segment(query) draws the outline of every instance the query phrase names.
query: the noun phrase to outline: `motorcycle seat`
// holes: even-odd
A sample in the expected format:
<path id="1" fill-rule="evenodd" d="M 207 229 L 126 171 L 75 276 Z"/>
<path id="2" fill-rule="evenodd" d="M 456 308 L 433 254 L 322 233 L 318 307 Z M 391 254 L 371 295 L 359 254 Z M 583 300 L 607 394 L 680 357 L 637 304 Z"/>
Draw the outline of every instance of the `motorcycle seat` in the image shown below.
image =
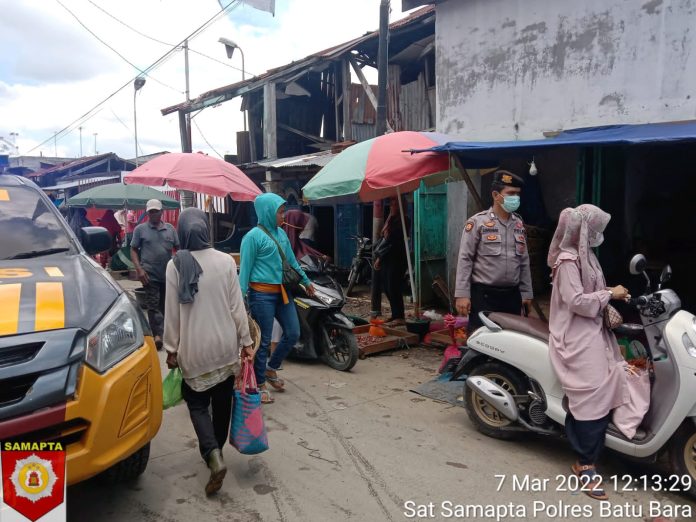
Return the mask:
<path id="1" fill-rule="evenodd" d="M 532 318 L 497 312 L 493 312 L 488 315 L 489 319 L 497 324 L 503 329 L 510 330 L 528 335 L 536 338 L 548 343 L 550 334 L 549 331 L 548 323 L 536 318 Z"/>

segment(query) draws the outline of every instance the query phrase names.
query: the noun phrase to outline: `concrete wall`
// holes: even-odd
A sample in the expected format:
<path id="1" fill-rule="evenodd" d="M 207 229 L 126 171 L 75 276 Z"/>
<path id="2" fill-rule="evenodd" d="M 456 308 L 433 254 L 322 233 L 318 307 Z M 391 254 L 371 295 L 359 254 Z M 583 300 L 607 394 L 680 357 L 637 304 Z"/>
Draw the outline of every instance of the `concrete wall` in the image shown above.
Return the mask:
<path id="1" fill-rule="evenodd" d="M 436 37 L 438 130 L 463 138 L 482 140 L 540 138 L 544 131 L 608 124 L 684 120 L 696 117 L 696 0 L 457 0 L 447 0 L 437 6 Z"/>

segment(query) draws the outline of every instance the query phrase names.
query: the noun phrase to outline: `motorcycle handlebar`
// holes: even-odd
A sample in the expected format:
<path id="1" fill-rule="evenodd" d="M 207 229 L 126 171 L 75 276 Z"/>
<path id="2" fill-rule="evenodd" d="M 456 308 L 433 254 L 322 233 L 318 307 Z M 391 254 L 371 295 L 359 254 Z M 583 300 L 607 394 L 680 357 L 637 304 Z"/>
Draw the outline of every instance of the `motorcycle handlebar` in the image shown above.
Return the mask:
<path id="1" fill-rule="evenodd" d="M 628 304 L 634 306 L 644 306 L 648 304 L 648 298 L 644 296 L 639 296 L 641 297 L 633 298 L 629 299 Z"/>

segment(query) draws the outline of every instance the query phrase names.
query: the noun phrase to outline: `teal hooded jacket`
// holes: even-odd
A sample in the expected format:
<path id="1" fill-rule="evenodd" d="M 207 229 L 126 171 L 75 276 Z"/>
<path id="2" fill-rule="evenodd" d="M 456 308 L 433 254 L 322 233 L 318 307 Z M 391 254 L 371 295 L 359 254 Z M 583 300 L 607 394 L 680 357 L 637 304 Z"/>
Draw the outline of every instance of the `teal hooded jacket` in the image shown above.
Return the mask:
<path id="1" fill-rule="evenodd" d="M 241 243 L 240 264 L 240 272 L 239 276 L 242 293 L 246 296 L 250 282 L 273 284 L 282 284 L 282 260 L 276 244 L 261 228 L 255 227 L 245 235 Z M 278 195 L 271 193 L 265 193 L 256 197 L 254 204 L 259 224 L 264 226 L 275 238 L 282 248 L 288 263 L 296 269 L 302 277 L 302 284 L 307 286 L 311 283 L 300 266 L 292 250 L 290 242 L 284 230 L 276 225 L 276 211 L 287 202 Z"/>

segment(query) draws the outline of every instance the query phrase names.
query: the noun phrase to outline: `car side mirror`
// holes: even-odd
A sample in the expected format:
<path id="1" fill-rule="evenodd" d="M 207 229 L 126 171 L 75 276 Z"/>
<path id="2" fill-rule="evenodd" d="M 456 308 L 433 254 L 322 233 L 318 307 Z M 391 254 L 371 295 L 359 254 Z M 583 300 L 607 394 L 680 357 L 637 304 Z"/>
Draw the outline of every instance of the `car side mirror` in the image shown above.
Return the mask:
<path id="1" fill-rule="evenodd" d="M 640 254 L 636 254 L 631 260 L 629 266 L 630 273 L 633 275 L 638 275 L 644 273 L 647 267 L 647 261 L 644 255 Z"/>
<path id="2" fill-rule="evenodd" d="M 110 249 L 112 245 L 112 238 L 108 231 L 102 227 L 81 227 L 80 241 L 86 252 L 90 255 L 95 255 Z"/>

